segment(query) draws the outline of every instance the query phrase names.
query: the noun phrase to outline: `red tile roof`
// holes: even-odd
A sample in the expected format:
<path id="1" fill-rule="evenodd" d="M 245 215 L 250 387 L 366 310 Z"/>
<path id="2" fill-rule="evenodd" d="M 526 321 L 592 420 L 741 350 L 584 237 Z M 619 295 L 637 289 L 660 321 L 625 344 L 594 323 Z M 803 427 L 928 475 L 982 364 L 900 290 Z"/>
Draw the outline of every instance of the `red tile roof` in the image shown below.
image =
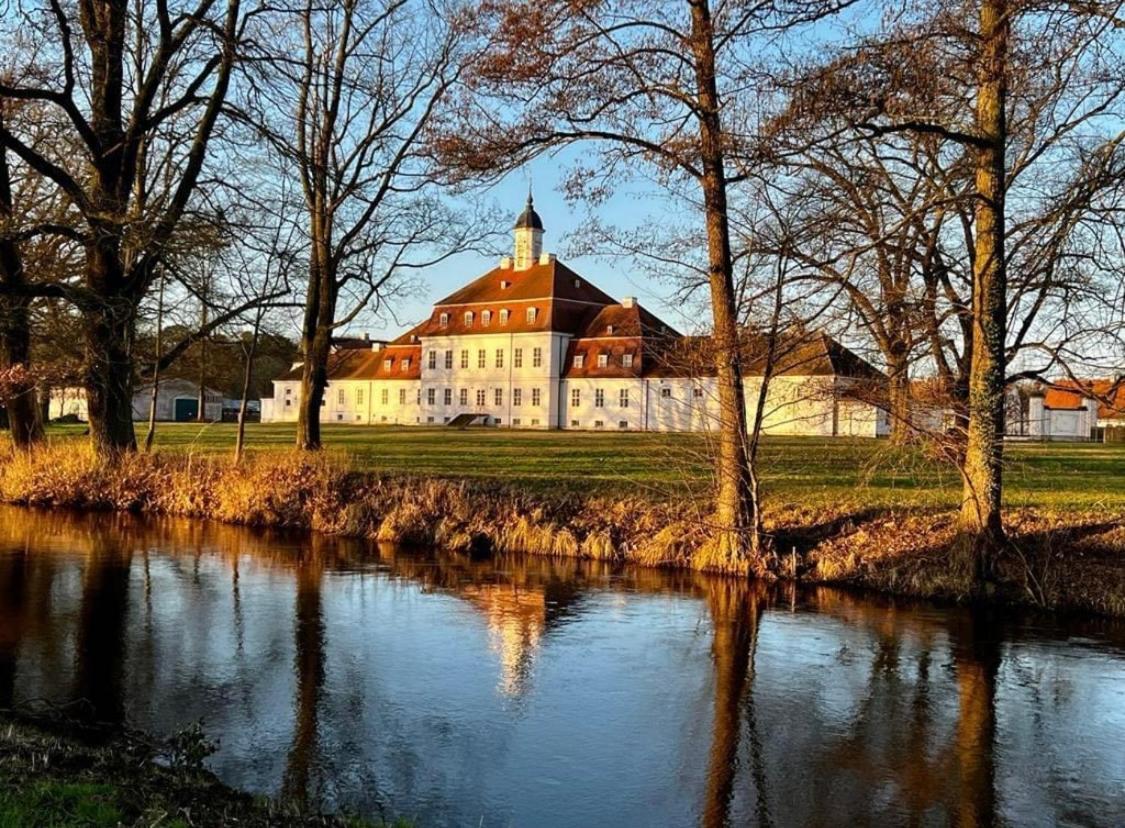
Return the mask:
<path id="1" fill-rule="evenodd" d="M 616 304 L 615 300 L 557 260 L 552 259 L 548 264 L 536 264 L 524 270 L 497 267 L 436 303 L 435 308 L 476 304 L 495 304 L 499 307 L 503 302 L 517 302 L 530 300 L 565 299 L 602 305 Z"/>
<path id="2" fill-rule="evenodd" d="M 328 376 L 330 380 L 418 380 L 421 375 L 421 345 L 392 344 L 378 351 L 347 349 L 331 353 L 328 362 Z M 278 381 L 294 381 L 301 379 L 302 367 L 298 365 L 279 377 Z"/>
<path id="3" fill-rule="evenodd" d="M 1098 419 L 1125 419 L 1125 377 L 1116 381 L 1104 379 L 1078 382 L 1068 379 L 1057 380 L 1045 390 L 1044 403 L 1045 408 L 1056 410 L 1076 410 L 1084 408 L 1086 399 L 1093 398 L 1098 402 Z"/>

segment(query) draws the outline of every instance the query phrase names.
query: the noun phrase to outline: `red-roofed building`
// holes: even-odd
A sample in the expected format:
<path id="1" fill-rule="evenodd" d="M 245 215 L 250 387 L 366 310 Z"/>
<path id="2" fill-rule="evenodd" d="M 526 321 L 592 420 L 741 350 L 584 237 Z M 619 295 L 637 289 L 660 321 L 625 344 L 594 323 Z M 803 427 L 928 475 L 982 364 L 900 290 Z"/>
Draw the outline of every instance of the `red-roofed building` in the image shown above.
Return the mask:
<path id="1" fill-rule="evenodd" d="M 1096 439 L 1108 429 L 1125 429 L 1125 376 L 1115 380 L 1103 379 L 1082 380 L 1062 379 L 1054 381 L 1031 393 L 1028 400 L 1028 435 L 1034 438 L 1053 440 L 1085 440 Z"/>
<path id="2" fill-rule="evenodd" d="M 717 390 L 706 338 L 686 338 L 629 297 L 619 302 L 542 249 L 543 224 L 529 199 L 514 228 L 514 256 L 435 303 L 429 317 L 394 341 L 367 349 L 342 349 L 332 353 L 322 421 L 346 423 L 439 425 L 470 420 L 489 425 L 535 428 L 677 431 L 710 429 L 718 422 Z M 767 399 L 766 429 L 782 433 L 879 435 L 888 432 L 887 414 L 847 391 L 858 384 L 882 380 L 881 373 L 828 336 L 812 334 L 787 348 Z M 300 366 L 275 380 L 275 399 L 263 405 L 263 420 L 296 421 L 300 386 Z M 751 411 L 757 400 L 761 367 L 754 354 L 748 354 L 747 402 Z"/>

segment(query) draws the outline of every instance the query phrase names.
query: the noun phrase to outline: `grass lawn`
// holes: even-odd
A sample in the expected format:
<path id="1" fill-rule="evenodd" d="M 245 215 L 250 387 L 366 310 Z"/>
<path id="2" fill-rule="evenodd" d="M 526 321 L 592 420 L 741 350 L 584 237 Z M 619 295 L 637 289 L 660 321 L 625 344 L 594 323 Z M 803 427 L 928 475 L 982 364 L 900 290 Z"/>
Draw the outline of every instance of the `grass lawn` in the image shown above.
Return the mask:
<path id="1" fill-rule="evenodd" d="M 539 490 L 568 490 L 676 498 L 704 492 L 709 482 L 709 437 L 693 434 L 607 433 L 325 425 L 324 438 L 329 449 L 346 454 L 356 468 L 427 476 L 497 478 Z M 762 447 L 762 467 L 767 503 L 780 510 L 789 504 L 859 508 L 953 506 L 959 498 L 959 482 L 955 470 L 926 458 L 918 449 L 898 450 L 885 441 L 842 438 L 768 437 Z M 1062 511 L 1125 510 L 1125 444 L 1052 443 L 1007 445 L 1006 498 L 1007 505 L 1043 507 Z M 233 447 L 234 425 L 159 424 L 156 448 L 165 451 L 224 454 Z M 268 424 L 248 427 L 248 445 L 251 452 L 288 450 L 292 445 L 294 425 Z M 52 426 L 49 433 L 53 440 L 82 440 L 82 426 Z"/>

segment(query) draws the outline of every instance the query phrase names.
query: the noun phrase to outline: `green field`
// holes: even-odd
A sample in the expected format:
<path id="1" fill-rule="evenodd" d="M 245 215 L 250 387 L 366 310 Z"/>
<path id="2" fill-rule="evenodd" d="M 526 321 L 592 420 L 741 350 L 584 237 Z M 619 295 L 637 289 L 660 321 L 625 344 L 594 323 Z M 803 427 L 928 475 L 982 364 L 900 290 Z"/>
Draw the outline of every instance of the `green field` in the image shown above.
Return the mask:
<path id="1" fill-rule="evenodd" d="M 676 498 L 704 492 L 709 482 L 709 442 L 705 436 L 692 434 L 541 432 L 488 429 L 455 430 L 440 428 L 338 426 L 324 426 L 324 441 L 331 451 L 345 453 L 356 468 L 427 476 L 496 478 L 540 490 L 558 489 Z M 898 450 L 887 442 L 866 439 L 773 437 L 764 440 L 761 466 L 767 498 L 777 509 L 789 504 L 870 507 L 905 506 L 953 506 L 958 500 L 959 482 L 954 468 L 927 459 L 919 450 Z M 1007 446 L 1006 501 L 1009 506 L 1040 506 L 1064 511 L 1125 510 L 1125 444 L 1046 443 Z M 234 441 L 234 425 L 159 424 L 157 449 L 202 454 L 230 452 Z M 293 425 L 253 425 L 248 428 L 248 449 L 253 452 L 290 449 L 294 432 Z M 81 427 L 55 425 L 49 432 L 53 440 L 82 440 Z"/>

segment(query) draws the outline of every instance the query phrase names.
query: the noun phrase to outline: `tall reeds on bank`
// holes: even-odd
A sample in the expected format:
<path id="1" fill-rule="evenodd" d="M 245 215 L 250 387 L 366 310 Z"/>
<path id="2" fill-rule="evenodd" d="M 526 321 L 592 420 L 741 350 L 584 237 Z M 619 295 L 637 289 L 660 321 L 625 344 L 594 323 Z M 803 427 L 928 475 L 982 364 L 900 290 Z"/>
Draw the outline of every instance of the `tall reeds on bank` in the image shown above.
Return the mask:
<path id="1" fill-rule="evenodd" d="M 761 575 L 713 556 L 708 520 L 698 502 L 640 496 L 612 496 L 526 489 L 497 480 L 424 477 L 356 471 L 346 454 L 265 451 L 236 463 L 221 455 L 130 454 L 108 463 L 84 446 L 63 442 L 27 452 L 0 452 L 0 502 L 37 506 L 184 516 L 250 526 L 288 528 L 473 553 L 518 553 Z M 822 583 L 850 583 L 899 594 L 960 599 L 970 596 L 971 572 L 951 565 L 952 513 L 945 509 L 824 509 L 784 503 L 765 515 L 779 557 L 776 573 Z M 996 600 L 1044 607 L 1078 609 L 1125 617 L 1125 515 L 1104 512 L 1060 513 L 1044 509 L 1019 509 L 1006 513 L 1012 542 L 997 566 Z"/>
<path id="2" fill-rule="evenodd" d="M 510 552 L 634 562 L 647 565 L 694 566 L 694 552 L 704 544 L 706 532 L 688 507 L 642 499 L 570 494 L 532 494 L 498 482 L 395 476 L 352 471 L 345 455 L 273 452 L 251 457 L 238 464 L 216 456 L 130 454 L 108 463 L 86 448 L 70 444 L 7 454 L 0 463 L 0 501 L 25 505 L 189 516 L 251 526 L 297 528 L 389 542 L 433 546 L 468 552 Z"/>

